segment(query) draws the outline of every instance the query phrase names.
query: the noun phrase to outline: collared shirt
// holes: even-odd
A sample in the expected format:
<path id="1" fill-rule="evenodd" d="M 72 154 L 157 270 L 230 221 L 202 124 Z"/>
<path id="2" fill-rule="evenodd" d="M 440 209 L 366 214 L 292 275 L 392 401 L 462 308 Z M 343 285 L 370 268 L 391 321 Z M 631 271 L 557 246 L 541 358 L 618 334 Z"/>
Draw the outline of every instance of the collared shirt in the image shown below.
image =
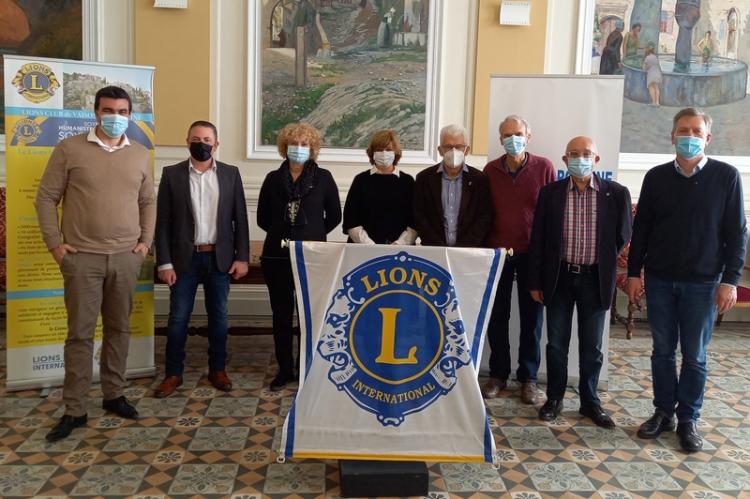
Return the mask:
<path id="1" fill-rule="evenodd" d="M 94 142 L 106 151 L 109 152 L 113 152 L 123 148 L 131 145 L 128 138 L 124 133 L 119 144 L 115 146 L 110 146 L 101 141 L 101 140 L 96 134 L 96 127 L 90 129 L 87 138 L 88 142 Z"/>
<path id="2" fill-rule="evenodd" d="M 377 168 L 378 167 L 372 166 L 370 170 L 370 175 L 379 174 L 385 174 Z M 395 169 L 391 172 L 386 174 L 387 175 L 395 175 L 399 177 L 400 177 L 400 170 L 396 167 L 393 168 Z"/>
<path id="3" fill-rule="evenodd" d="M 462 194 L 462 177 L 464 172 L 468 172 L 468 169 L 464 163 L 461 173 L 453 178 L 448 177 L 445 172 L 444 165 L 442 161 L 437 171 L 441 173 L 442 184 L 441 197 L 443 212 L 443 221 L 447 246 L 455 246 L 457 238 L 457 227 Z"/>
<path id="4" fill-rule="evenodd" d="M 505 172 L 513 178 L 515 178 L 526 165 L 528 163 L 529 157 L 528 153 L 524 152 L 524 158 L 518 168 L 514 171 L 511 170 L 507 163 L 508 155 L 505 155 L 505 159 L 501 163 L 503 168 Z"/>
<path id="5" fill-rule="evenodd" d="M 215 244 L 217 231 L 216 224 L 218 211 L 219 191 L 216 162 L 214 161 L 209 169 L 203 172 L 198 171 L 193 165 L 192 160 L 189 160 L 189 172 L 191 203 L 195 226 L 195 245 Z"/>
<path id="6" fill-rule="evenodd" d="M 194 240 L 196 245 L 209 244 L 215 244 L 217 231 L 216 226 L 218 207 L 219 191 L 216 162 L 214 161 L 211 167 L 204 172 L 200 172 L 194 168 L 192 160 L 189 160 L 189 177 L 191 204 L 191 209 L 195 224 Z M 157 267 L 158 271 L 174 268 L 172 263 L 165 263 Z"/>
<path id="7" fill-rule="evenodd" d="M 691 175 L 687 175 L 683 169 L 680 166 L 676 158 L 674 164 L 675 168 L 679 174 L 684 177 L 688 178 L 696 174 L 706 165 L 708 161 L 708 157 L 704 155 L 704 156 L 700 161 L 695 167 Z"/>
<path id="8" fill-rule="evenodd" d="M 562 258 L 569 263 L 581 265 L 593 265 L 598 262 L 597 231 L 597 193 L 599 189 L 599 183 L 596 175 L 592 175 L 590 181 L 582 193 L 578 188 L 572 178 L 569 179 L 563 223 Z"/>

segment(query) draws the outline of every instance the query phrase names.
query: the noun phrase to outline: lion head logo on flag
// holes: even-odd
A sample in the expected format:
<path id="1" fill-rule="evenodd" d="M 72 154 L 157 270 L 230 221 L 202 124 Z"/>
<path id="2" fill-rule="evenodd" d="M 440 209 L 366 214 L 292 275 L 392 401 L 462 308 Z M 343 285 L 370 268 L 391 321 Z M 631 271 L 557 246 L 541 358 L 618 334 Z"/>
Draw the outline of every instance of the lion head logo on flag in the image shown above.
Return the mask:
<path id="1" fill-rule="evenodd" d="M 382 426 L 399 426 L 404 420 L 406 415 L 423 410 L 443 395 L 449 394 L 456 382 L 458 369 L 470 363 L 471 357 L 451 276 L 446 270 L 423 258 L 401 252 L 397 254 L 373 259 L 357 267 L 343 278 L 343 286 L 336 291 L 326 313 L 324 328 L 316 349 L 330 365 L 327 378 L 339 389 L 346 392 L 359 407 L 375 414 Z"/>

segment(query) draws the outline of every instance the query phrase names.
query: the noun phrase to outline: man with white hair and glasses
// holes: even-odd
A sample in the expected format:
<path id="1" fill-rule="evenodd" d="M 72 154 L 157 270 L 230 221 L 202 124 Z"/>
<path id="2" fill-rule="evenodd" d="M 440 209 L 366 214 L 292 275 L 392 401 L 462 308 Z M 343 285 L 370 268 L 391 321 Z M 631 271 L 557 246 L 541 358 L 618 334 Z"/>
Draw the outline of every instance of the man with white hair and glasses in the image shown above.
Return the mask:
<path id="1" fill-rule="evenodd" d="M 492 205 L 486 176 L 479 170 L 466 164 L 465 157 L 469 151 L 467 130 L 461 125 L 448 125 L 441 130 L 438 151 L 442 158 L 441 162 L 424 170 L 417 175 L 414 190 L 414 222 L 422 245 L 436 246 L 485 247 L 486 237 L 492 224 Z"/>

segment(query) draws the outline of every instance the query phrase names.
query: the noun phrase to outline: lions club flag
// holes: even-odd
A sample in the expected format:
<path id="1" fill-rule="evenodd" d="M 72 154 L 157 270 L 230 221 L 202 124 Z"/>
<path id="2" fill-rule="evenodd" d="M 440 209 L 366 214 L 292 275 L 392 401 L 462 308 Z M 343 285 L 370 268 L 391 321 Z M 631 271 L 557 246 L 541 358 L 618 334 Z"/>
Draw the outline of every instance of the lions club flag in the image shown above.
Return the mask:
<path id="1" fill-rule="evenodd" d="M 477 380 L 478 367 L 487 324 L 505 254 L 504 250 L 349 244 L 292 241 L 290 249 L 296 285 L 301 332 L 300 359 L 302 370 L 298 394 L 287 416 L 281 441 L 280 457 L 439 461 L 492 461 L 495 447 Z"/>

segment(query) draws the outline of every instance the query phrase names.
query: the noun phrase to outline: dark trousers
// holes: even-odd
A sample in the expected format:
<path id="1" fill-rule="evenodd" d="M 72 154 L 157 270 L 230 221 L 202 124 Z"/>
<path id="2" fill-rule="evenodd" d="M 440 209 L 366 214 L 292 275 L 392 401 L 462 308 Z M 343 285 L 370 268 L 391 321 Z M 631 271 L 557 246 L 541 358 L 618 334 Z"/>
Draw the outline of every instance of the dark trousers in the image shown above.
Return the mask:
<path id="1" fill-rule="evenodd" d="M 528 289 L 528 254 L 518 254 L 507 258 L 502 271 L 487 331 L 491 352 L 489 363 L 490 376 L 502 380 L 507 380 L 511 371 L 511 361 L 509 335 L 509 323 L 511 311 L 511 301 L 514 279 L 517 283 L 520 326 L 517 377 L 519 382 L 536 382 L 540 359 L 540 346 L 543 318 L 543 306 L 532 299 Z"/>
<path id="2" fill-rule="evenodd" d="M 293 352 L 293 316 L 295 303 L 294 296 L 294 282 L 290 259 L 285 258 L 261 258 L 261 265 L 262 271 L 268 289 L 272 313 L 273 333 L 276 359 L 279 366 L 279 373 L 289 379 L 293 378 L 294 357 Z"/>
<path id="3" fill-rule="evenodd" d="M 569 272 L 563 262 L 561 267 L 556 288 L 553 296 L 544 298 L 547 309 L 547 324 L 548 342 L 546 347 L 547 377 L 548 375 L 547 394 L 548 400 L 562 400 L 566 389 L 567 379 L 568 353 L 571 334 L 573 308 L 577 310 L 579 350 L 580 396 L 582 406 L 601 405 L 597 393 L 597 387 L 601 368 L 603 363 L 602 340 L 607 309 L 601 306 L 598 270 L 595 266 L 592 270 L 576 274 Z"/>
<path id="4" fill-rule="evenodd" d="M 227 306 L 230 283 L 230 274 L 218 271 L 214 252 L 194 252 L 192 259 L 192 267 L 190 271 L 177 273 L 177 279 L 170 289 L 170 310 L 167 328 L 167 337 L 165 370 L 166 376 L 182 376 L 185 356 L 185 345 L 187 340 L 189 323 L 193 308 L 198 284 L 203 284 L 206 311 L 208 316 L 209 369 L 215 371 L 224 371 L 227 355 L 226 345 L 228 327 Z"/>

